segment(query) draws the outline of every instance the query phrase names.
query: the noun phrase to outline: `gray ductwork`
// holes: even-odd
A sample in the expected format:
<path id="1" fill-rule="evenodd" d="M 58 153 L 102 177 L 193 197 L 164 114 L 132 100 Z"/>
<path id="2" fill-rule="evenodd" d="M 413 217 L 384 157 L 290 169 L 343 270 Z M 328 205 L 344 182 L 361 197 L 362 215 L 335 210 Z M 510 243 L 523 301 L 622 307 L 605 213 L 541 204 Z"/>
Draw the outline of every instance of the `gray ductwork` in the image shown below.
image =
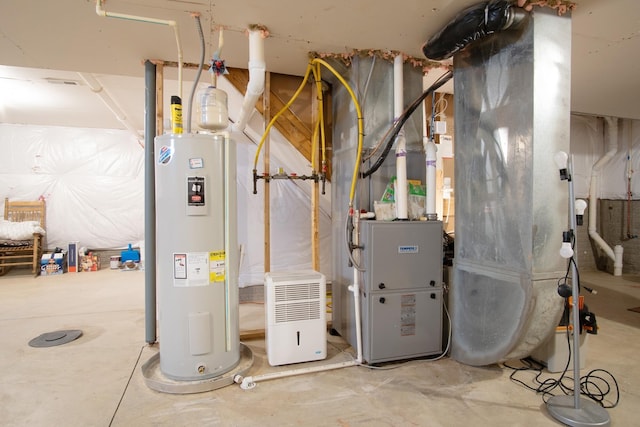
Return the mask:
<path id="1" fill-rule="evenodd" d="M 454 69 L 455 95 L 455 147 L 456 237 L 453 281 L 450 297 L 453 330 L 452 357 L 461 362 L 472 365 L 485 365 L 529 355 L 556 329 L 565 301 L 557 294 L 557 280 L 565 275 L 566 263 L 558 254 L 562 241 L 562 233 L 568 226 L 567 187 L 560 181 L 553 157 L 559 151 L 569 152 L 570 128 L 571 18 L 540 10 L 525 19 L 518 28 L 478 40 L 462 52 L 455 44 Z"/>

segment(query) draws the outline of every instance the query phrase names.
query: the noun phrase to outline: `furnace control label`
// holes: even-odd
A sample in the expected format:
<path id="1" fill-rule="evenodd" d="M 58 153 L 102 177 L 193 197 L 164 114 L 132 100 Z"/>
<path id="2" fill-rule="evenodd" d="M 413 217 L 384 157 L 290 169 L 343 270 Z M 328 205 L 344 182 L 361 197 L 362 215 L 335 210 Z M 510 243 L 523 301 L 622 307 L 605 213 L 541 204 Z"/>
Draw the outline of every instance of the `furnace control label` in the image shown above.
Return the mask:
<path id="1" fill-rule="evenodd" d="M 400 326 L 401 336 L 411 336 L 416 334 L 416 295 L 414 294 L 401 295 L 401 322 Z"/>
<path id="2" fill-rule="evenodd" d="M 419 253 L 419 246 L 415 245 L 406 245 L 402 246 L 398 246 L 398 253 L 400 254 Z"/>

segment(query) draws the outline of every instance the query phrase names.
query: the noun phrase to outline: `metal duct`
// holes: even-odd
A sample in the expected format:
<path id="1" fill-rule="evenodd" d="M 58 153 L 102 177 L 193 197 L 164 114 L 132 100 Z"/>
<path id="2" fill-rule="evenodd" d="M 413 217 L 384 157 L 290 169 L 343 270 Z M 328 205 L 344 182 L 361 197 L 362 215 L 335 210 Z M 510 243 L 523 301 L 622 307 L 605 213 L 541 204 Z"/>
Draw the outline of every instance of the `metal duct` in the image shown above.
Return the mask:
<path id="1" fill-rule="evenodd" d="M 356 157 L 357 135 L 357 122 L 349 94 L 333 77 L 326 75 L 327 80 L 332 84 L 333 116 L 332 199 L 332 224 L 333 246 L 332 254 L 333 318 L 333 328 L 355 345 L 356 334 L 353 307 L 353 296 L 347 288 L 354 280 L 353 268 L 349 264 L 346 247 L 345 232 L 351 175 Z M 382 140 L 394 121 L 393 100 L 393 63 L 379 58 L 354 56 L 350 66 L 332 59 L 331 64 L 348 82 L 358 97 L 364 118 L 364 155 L 370 154 L 377 143 Z M 373 201 L 381 198 L 388 183 L 395 172 L 395 156 L 388 156 L 376 173 L 360 181 L 355 203 L 355 208 L 373 211 Z M 422 113 L 416 112 L 403 124 L 407 146 L 407 179 L 424 180 L 425 166 L 422 148 Z M 422 71 L 405 62 L 403 69 L 405 107 L 410 102 L 422 94 Z M 365 162 L 362 167 L 369 169 L 377 156 Z"/>
<path id="2" fill-rule="evenodd" d="M 569 152 L 570 104 L 571 21 L 568 15 L 560 17 L 551 12 L 540 10 L 525 20 L 517 30 L 499 33 L 480 41 L 454 56 L 455 105 L 455 146 L 456 236 L 454 276 L 450 297 L 453 330 L 452 355 L 458 361 L 472 365 L 486 365 L 505 360 L 527 356 L 556 329 L 563 307 L 563 300 L 557 293 L 557 279 L 565 275 L 566 263 L 558 254 L 568 217 L 567 188 L 560 181 L 553 157 L 558 151 Z"/>

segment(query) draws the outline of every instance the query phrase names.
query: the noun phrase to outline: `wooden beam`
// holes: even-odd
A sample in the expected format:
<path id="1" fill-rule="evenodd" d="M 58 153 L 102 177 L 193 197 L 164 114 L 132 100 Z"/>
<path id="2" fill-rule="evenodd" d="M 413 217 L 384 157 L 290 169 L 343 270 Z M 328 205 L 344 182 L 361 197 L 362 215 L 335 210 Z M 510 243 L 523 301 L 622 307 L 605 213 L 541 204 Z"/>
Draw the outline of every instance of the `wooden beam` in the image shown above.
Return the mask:
<path id="1" fill-rule="evenodd" d="M 155 62 L 156 68 L 156 136 L 162 135 L 164 127 L 163 120 L 164 122 L 163 113 L 163 101 L 164 97 L 163 93 L 164 73 L 164 64 L 161 62 Z"/>

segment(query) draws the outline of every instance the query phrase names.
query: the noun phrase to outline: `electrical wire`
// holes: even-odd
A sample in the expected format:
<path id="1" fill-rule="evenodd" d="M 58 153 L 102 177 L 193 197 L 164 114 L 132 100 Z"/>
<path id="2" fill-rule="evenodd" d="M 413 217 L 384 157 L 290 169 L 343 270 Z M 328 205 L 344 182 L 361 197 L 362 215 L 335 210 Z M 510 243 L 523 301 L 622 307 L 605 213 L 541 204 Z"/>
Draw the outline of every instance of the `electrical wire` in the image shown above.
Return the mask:
<path id="1" fill-rule="evenodd" d="M 530 357 L 520 360 L 522 367 L 515 367 L 503 362 L 503 366 L 513 370 L 510 376 L 511 380 L 538 394 L 542 394 L 543 401 L 545 405 L 551 397 L 555 396 L 554 391 L 559 391 L 566 395 L 575 395 L 574 387 L 575 383 L 574 379 L 567 374 L 572 357 L 571 334 L 568 324 L 566 330 L 566 338 L 568 353 L 566 364 L 559 378 L 550 378 L 542 379 L 544 365 Z M 619 386 L 614 376 L 609 372 L 603 369 L 594 369 L 579 379 L 579 393 L 589 398 L 599 404 L 604 408 L 612 408 L 618 405 L 620 398 Z M 576 277 L 571 277 L 571 281 L 575 280 L 579 290 L 580 286 L 579 271 L 573 255 L 567 264 L 567 270 L 564 276 L 558 280 L 558 286 L 563 282 L 568 285 L 569 273 L 573 265 Z M 516 377 L 516 374 L 524 371 L 532 371 L 537 372 L 532 381 L 537 386 L 533 387 Z M 576 235 L 571 229 L 571 246 L 575 251 Z M 606 404 L 606 397 L 615 390 L 613 403 Z M 573 325 L 573 333 L 581 333 L 579 325 Z M 573 301 L 573 310 L 579 309 L 579 302 Z M 594 291 L 588 288 L 589 293 Z M 603 374 L 609 377 L 604 379 Z M 608 380 L 612 381 L 612 386 Z"/>
<path id="2" fill-rule="evenodd" d="M 570 286 L 569 282 L 575 280 L 578 285 L 579 292 L 581 288 L 579 274 L 579 270 L 575 260 L 575 256 L 571 256 L 567 265 L 567 269 L 565 275 L 559 279 L 557 283 L 558 287 L 562 285 Z M 575 233 L 571 229 L 571 247 L 575 252 L 576 238 Z M 569 275 L 572 265 L 576 266 L 575 270 L 576 276 L 575 278 L 571 277 L 570 279 Z M 590 289 L 589 292 L 593 292 Z"/>
<path id="3" fill-rule="evenodd" d="M 186 121 L 186 129 L 187 133 L 191 133 L 192 109 L 193 101 L 196 91 L 199 80 L 204 66 L 205 48 L 205 42 L 201 23 L 199 14 L 192 14 L 196 21 L 196 25 L 198 33 L 201 46 L 201 54 L 199 63 L 195 78 L 190 94 L 188 102 L 187 116 Z"/>
<path id="4" fill-rule="evenodd" d="M 555 396 L 553 392 L 558 390 L 566 395 L 574 395 L 575 379 L 567 375 L 572 356 L 571 335 L 569 326 L 566 326 L 566 336 L 568 355 L 566 364 L 559 378 L 550 378 L 542 379 L 544 365 L 530 357 L 520 360 L 522 367 L 515 367 L 502 363 L 506 367 L 513 370 L 510 376 L 511 380 L 538 394 L 542 394 L 543 402 L 546 404 L 550 397 Z M 608 371 L 601 369 L 595 369 L 579 379 L 580 388 L 579 392 L 605 408 L 614 408 L 619 402 L 620 396 L 618 384 L 614 376 Z M 580 286 L 579 274 L 576 262 L 573 256 L 569 260 L 566 275 L 558 280 L 558 286 L 563 282 L 568 285 L 570 268 L 573 264 L 576 277 L 571 277 L 571 281 L 576 280 L 579 290 Z M 537 372 L 533 380 L 535 387 L 529 385 L 516 377 L 517 372 L 532 371 Z M 615 389 L 614 402 L 607 406 L 605 398 Z M 572 310 L 579 309 L 579 302 L 574 301 Z M 609 377 L 614 387 L 603 377 L 600 372 Z M 575 245 L 575 233 L 572 233 L 572 249 Z M 581 325 L 574 325 L 573 330 L 575 334 Z"/>
<path id="5" fill-rule="evenodd" d="M 443 92 L 438 100 L 435 103 L 434 108 L 434 118 L 441 117 L 446 117 L 446 113 L 445 112 L 448 107 L 448 101 L 445 96 Z M 436 111 L 440 111 L 437 113 L 435 113 Z"/>
<path id="6" fill-rule="evenodd" d="M 516 367 L 503 363 L 505 367 L 514 370 L 510 375 L 510 380 L 530 390 L 542 395 L 543 401 L 546 404 L 550 398 L 560 393 L 567 395 L 574 395 L 574 388 L 573 390 L 574 379 L 567 374 L 571 357 L 570 337 L 569 328 L 567 328 L 567 340 L 569 348 L 569 355 L 564 369 L 559 378 L 543 378 L 543 371 L 544 365 L 530 357 L 519 360 L 524 366 Z M 583 395 L 599 404 L 604 408 L 614 408 L 619 404 L 620 398 L 620 393 L 617 381 L 611 373 L 603 369 L 593 369 L 584 376 L 580 377 L 580 388 L 579 392 Z M 532 381 L 535 386 L 531 386 L 524 381 L 516 377 L 519 372 L 532 371 L 536 373 Z M 615 393 L 608 404 L 607 397 L 612 393 Z"/>
<path id="7" fill-rule="evenodd" d="M 453 77 L 453 71 L 447 71 L 410 105 L 394 123 L 383 139 L 387 141 L 384 149 L 372 167 L 368 170 L 362 173 L 360 177 L 365 178 L 371 175 L 377 171 L 383 163 L 389 153 L 396 138 L 402 128 L 406 122 L 413 113 L 424 100 L 427 96 L 442 86 Z"/>
<path id="8" fill-rule="evenodd" d="M 345 242 L 348 256 L 349 260 L 355 269 L 361 272 L 363 272 L 366 270 L 358 264 L 353 256 L 353 248 L 349 245 L 352 240 L 350 234 L 349 221 L 353 218 L 347 214 L 345 221 Z"/>

